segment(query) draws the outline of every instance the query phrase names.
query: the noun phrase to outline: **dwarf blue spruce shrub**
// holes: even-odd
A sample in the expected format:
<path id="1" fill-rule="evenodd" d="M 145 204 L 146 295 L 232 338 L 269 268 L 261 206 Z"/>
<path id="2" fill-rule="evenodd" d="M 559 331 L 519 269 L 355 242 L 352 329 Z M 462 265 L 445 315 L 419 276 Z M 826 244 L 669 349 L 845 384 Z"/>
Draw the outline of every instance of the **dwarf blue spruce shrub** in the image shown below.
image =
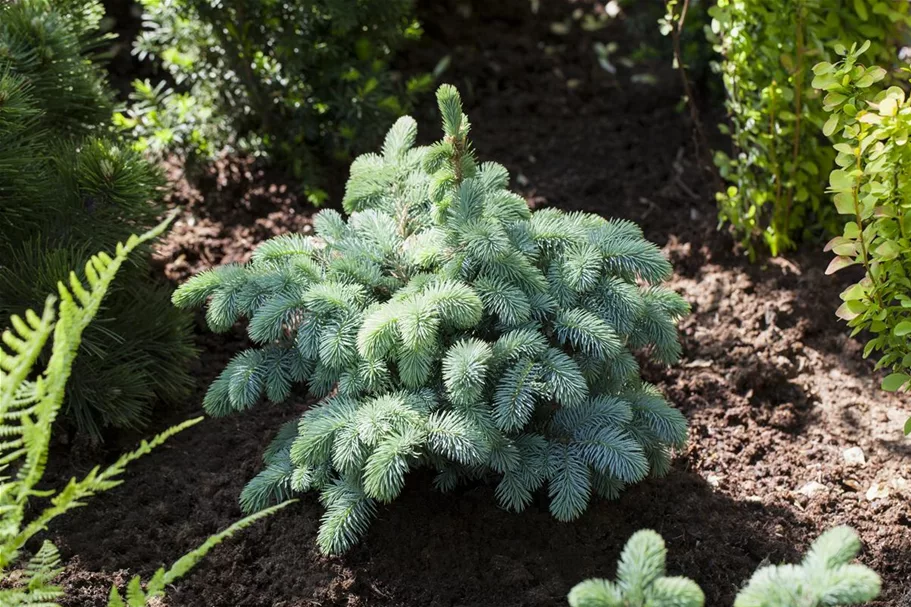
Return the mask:
<path id="1" fill-rule="evenodd" d="M 523 198 L 508 190 L 509 173 L 497 163 L 478 163 L 468 138 L 469 124 L 456 89 L 444 84 L 436 94 L 443 119 L 444 139 L 428 147 L 415 147 L 416 122 L 403 117 L 388 132 L 380 154 L 366 154 L 354 161 L 343 204 L 348 217 L 325 209 L 315 219 L 316 236 L 284 235 L 262 243 L 247 266 L 228 265 L 197 275 L 175 293 L 174 302 L 183 307 L 208 304 L 207 321 L 214 331 L 227 331 L 240 317 L 248 318 L 248 334 L 258 346 L 238 354 L 210 387 L 204 403 L 209 414 L 222 415 L 252 407 L 264 396 L 275 403 L 289 398 L 296 383 L 306 383 L 310 395 L 319 400 L 299 421 L 283 428 L 266 452 L 264 470 L 248 484 L 240 500 L 250 511 L 298 491 L 319 490 L 326 508 L 318 540 L 324 552 L 342 552 L 364 534 L 377 506 L 398 497 L 409 471 L 423 466 L 437 470 L 436 486 L 447 491 L 466 479 L 497 478 L 496 496 L 502 507 L 518 511 L 530 504 L 532 493 L 546 484 L 554 517 L 571 521 L 584 511 L 593 493 L 614 499 L 626 485 L 668 472 L 671 450 L 686 442 L 686 419 L 641 378 L 634 350 L 670 364 L 680 356 L 676 324 L 689 308 L 678 295 L 660 285 L 671 273 L 670 264 L 634 223 L 548 209 L 531 212 Z"/>

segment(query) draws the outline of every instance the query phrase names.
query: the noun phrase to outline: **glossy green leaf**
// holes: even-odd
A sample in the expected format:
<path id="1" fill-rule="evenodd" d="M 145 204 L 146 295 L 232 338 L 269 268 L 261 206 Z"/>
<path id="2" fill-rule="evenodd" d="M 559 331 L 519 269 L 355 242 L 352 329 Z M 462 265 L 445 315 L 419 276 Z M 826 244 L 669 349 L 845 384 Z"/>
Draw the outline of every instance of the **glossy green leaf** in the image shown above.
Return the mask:
<path id="1" fill-rule="evenodd" d="M 885 377 L 882 382 L 882 389 L 889 392 L 894 392 L 900 389 L 911 377 L 909 375 L 902 373 L 892 373 Z"/>
<path id="2" fill-rule="evenodd" d="M 830 185 L 832 189 L 836 191 L 853 190 L 855 180 L 848 172 L 841 170 L 833 170 L 830 175 Z"/>
<path id="3" fill-rule="evenodd" d="M 843 320 L 847 321 L 851 321 L 859 316 L 859 314 L 851 311 L 848 306 L 846 302 L 839 306 L 836 310 L 835 315 Z"/>
<path id="4" fill-rule="evenodd" d="M 858 300 L 863 299 L 866 295 L 866 289 L 860 284 L 854 284 L 843 292 L 840 296 L 842 300 L 847 301 Z"/>
<path id="5" fill-rule="evenodd" d="M 823 134 L 827 136 L 827 137 L 832 135 L 838 127 L 839 123 L 839 118 L 837 114 L 833 114 L 826 122 L 823 127 Z"/>
<path id="6" fill-rule="evenodd" d="M 894 259 L 902 252 L 902 248 L 895 240 L 888 240 L 878 246 L 875 251 L 876 254 L 881 260 L 886 261 Z"/>

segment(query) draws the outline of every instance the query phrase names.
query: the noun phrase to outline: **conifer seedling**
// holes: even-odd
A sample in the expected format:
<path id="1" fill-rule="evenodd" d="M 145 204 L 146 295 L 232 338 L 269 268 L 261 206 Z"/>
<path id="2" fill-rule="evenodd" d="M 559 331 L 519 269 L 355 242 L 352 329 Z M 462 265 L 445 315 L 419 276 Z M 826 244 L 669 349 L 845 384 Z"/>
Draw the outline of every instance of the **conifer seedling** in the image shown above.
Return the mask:
<path id="1" fill-rule="evenodd" d="M 625 545 L 617 569 L 617 582 L 604 579 L 589 579 L 575 586 L 568 595 L 569 607 L 703 607 L 705 595 L 696 583 L 684 577 L 665 577 L 666 548 L 662 537 L 654 531 L 645 529 L 634 534 Z"/>
<path id="2" fill-rule="evenodd" d="M 766 566 L 757 570 L 735 599 L 734 607 L 832 607 L 862 604 L 879 596 L 881 582 L 877 574 L 866 566 L 851 562 L 858 553 L 861 545 L 857 533 L 843 525 L 826 531 L 814 542 L 800 564 Z M 625 545 L 617 569 L 617 580 L 589 579 L 575 586 L 568 595 L 569 607 L 703 607 L 705 599 L 704 594 L 695 582 L 684 577 L 665 577 L 666 548 L 662 537 L 653 531 L 647 529 L 636 532 Z"/>
<path id="3" fill-rule="evenodd" d="M 849 527 L 841 526 L 826 531 L 814 541 L 801 563 L 797 565 L 788 564 L 763 567 L 756 571 L 744 589 L 740 590 L 733 607 L 828 607 L 863 604 L 878 597 L 881 587 L 881 580 L 875 572 L 866 566 L 851 562 L 861 550 L 861 542 L 856 532 Z"/>

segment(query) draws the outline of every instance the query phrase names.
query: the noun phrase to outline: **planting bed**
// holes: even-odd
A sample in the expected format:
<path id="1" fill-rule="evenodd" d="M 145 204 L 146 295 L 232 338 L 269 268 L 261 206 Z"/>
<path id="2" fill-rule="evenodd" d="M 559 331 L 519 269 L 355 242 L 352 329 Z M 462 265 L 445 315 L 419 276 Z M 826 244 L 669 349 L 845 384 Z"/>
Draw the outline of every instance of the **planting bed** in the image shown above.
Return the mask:
<path id="1" fill-rule="evenodd" d="M 822 530 L 843 522 L 856 527 L 865 542 L 861 560 L 883 576 L 882 605 L 911 605 L 911 442 L 899 432 L 911 409 L 909 398 L 881 393 L 871 365 L 861 360 L 861 346 L 833 316 L 844 283 L 822 274 L 829 258 L 816 246 L 753 265 L 732 250 L 732 241 L 718 230 L 710 177 L 698 168 L 676 74 L 664 60 L 611 75 L 597 66 L 592 41 L 618 41 L 621 55 L 640 45 L 621 24 L 559 36 L 549 26 L 588 4 L 551 1 L 533 16 L 526 0 L 496 0 L 462 10 L 450 3 L 425 2 L 420 14 L 429 35 L 402 60 L 407 70 L 429 69 L 442 54 L 451 54 L 452 66 L 442 77 L 462 89 L 479 158 L 500 161 L 510 169 L 515 187 L 536 204 L 633 219 L 665 250 L 676 270 L 670 285 L 692 303 L 693 314 L 680 324 L 685 357 L 675 368 L 646 367 L 645 376 L 660 386 L 690 420 L 690 446 L 676 458 L 670 476 L 631 487 L 615 503 L 595 499 L 584 517 L 570 524 L 554 521 L 542 499 L 518 515 L 497 509 L 492 486 L 463 486 L 454 497 L 433 491 L 429 478 L 414 478 L 397 501 L 381 510 L 365 541 L 341 558 L 320 556 L 314 539 L 322 510 L 314 494 L 222 545 L 168 595 L 169 606 L 218 607 L 338 605 L 465 606 L 561 606 L 570 587 L 587 577 L 612 575 L 619 551 L 632 532 L 650 526 L 669 543 L 669 571 L 698 581 L 710 605 L 730 605 L 738 588 L 761 562 L 793 561 Z M 299 415 L 308 403 L 294 399 L 287 407 L 261 405 L 246 414 L 204 421 L 131 467 L 124 485 L 61 519 L 49 532 L 66 557 L 76 557 L 64 576 L 69 605 L 104 605 L 110 583 L 170 562 L 240 516 L 237 499 L 244 482 L 258 471 L 260 455 L 280 424 Z M 177 284 L 198 270 L 247 257 L 255 245 L 274 233 L 308 230 L 312 211 L 289 183 L 243 159 L 225 158 L 200 179 L 177 181 L 171 202 L 185 206 L 181 218 L 158 253 L 162 275 Z M 204 389 L 245 341 L 242 326 L 222 337 L 207 333 L 199 316 L 197 393 L 161 426 L 200 414 Z M 52 458 L 52 479 L 80 474 L 127 443 L 61 451 Z M 424 141 L 437 137 L 431 96 L 417 111 Z M 632 83 L 629 76 L 650 71 L 658 84 Z M 845 457 L 844 450 L 859 447 L 864 463 Z M 335 201 L 345 180 L 341 173 L 333 184 Z"/>

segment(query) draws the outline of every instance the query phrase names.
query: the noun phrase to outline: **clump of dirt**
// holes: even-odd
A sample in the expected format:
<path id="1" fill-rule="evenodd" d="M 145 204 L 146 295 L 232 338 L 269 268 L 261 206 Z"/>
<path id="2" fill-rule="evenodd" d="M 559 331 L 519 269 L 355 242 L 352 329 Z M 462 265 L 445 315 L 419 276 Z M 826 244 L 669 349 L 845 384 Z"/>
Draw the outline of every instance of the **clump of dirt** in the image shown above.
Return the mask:
<path id="1" fill-rule="evenodd" d="M 616 502 L 594 500 L 586 514 L 570 525 L 553 520 L 543 497 L 518 516 L 498 509 L 491 486 L 476 483 L 448 495 L 435 492 L 425 475 L 413 474 L 402 497 L 381 510 L 365 541 L 343 557 L 322 557 L 314 547 L 321 509 L 313 494 L 216 549 L 167 599 L 171 607 L 301 607 L 306 605 L 371 606 L 561 606 L 570 587 L 589 576 L 613 576 L 619 551 L 632 532 L 649 526 L 662 534 L 669 545 L 668 570 L 695 579 L 705 591 L 708 605 L 730 605 L 740 585 L 764 562 L 796 561 L 815 536 L 837 523 L 851 524 L 864 539 L 861 561 L 877 570 L 885 580 L 881 605 L 905 604 L 911 571 L 911 442 L 901 437 L 900 425 L 911 410 L 908 398 L 881 393 L 870 364 L 833 314 L 843 282 L 822 274 L 828 259 L 811 243 L 798 253 L 753 264 L 734 253 L 731 239 L 716 229 L 716 212 L 708 179 L 693 158 L 690 127 L 678 107 L 681 93 L 668 61 L 645 62 L 611 75 L 597 66 L 592 43 L 617 41 L 621 53 L 632 54 L 642 43 L 619 22 L 593 32 L 575 26 L 570 36 L 556 35 L 549 25 L 598 6 L 588 2 L 545 2 L 534 16 L 525 0 L 492 3 L 426 2 L 420 7 L 428 38 L 406 58 L 413 69 L 429 69 L 445 53 L 453 57 L 445 79 L 463 90 L 478 155 L 509 167 L 516 186 L 536 205 L 585 210 L 635 220 L 666 252 L 677 270 L 670 284 L 691 302 L 694 313 L 680 324 L 685 358 L 670 370 L 643 362 L 645 377 L 660 386 L 690 421 L 690 446 L 675 459 L 670 475 L 629 488 Z M 49 533 L 66 555 L 80 558 L 64 579 L 94 579 L 104 587 L 121 568 L 147 576 L 239 517 L 237 497 L 245 481 L 258 471 L 262 451 L 282 422 L 296 418 L 308 405 L 300 398 L 282 406 L 261 405 L 242 415 L 203 421 L 132 467 L 122 486 L 57 522 Z M 210 266 L 245 260 L 255 244 L 278 232 L 308 230 L 311 211 L 286 184 L 247 159 L 225 158 L 197 183 L 180 180 L 171 200 L 185 209 L 159 255 L 164 274 L 175 282 Z M 197 414 L 204 390 L 234 352 L 246 345 L 242 328 L 214 337 L 201 326 L 198 393 L 161 425 Z M 425 140 L 437 135 L 433 101 L 428 98 L 418 110 Z M 51 468 L 60 479 L 82 469 L 57 453 Z M 86 591 L 75 605 L 104 605 L 103 596 Z"/>
<path id="2" fill-rule="evenodd" d="M 116 586 L 122 593 L 131 576 L 124 570 L 115 571 L 111 573 L 97 572 L 84 569 L 79 559 L 74 557 L 67 565 L 62 577 L 61 589 L 64 593 L 64 597 L 60 604 L 64 607 L 79 607 L 85 605 L 102 605 L 106 606 L 112 587 Z"/>
<path id="3" fill-rule="evenodd" d="M 164 242 L 155 255 L 155 259 L 168 279 L 180 283 L 201 270 L 224 264 L 245 262 L 256 245 L 273 236 L 287 232 L 307 232 L 311 230 L 311 217 L 316 211 L 301 194 L 301 184 L 263 166 L 262 161 L 252 157 L 222 156 L 208 166 L 193 171 L 189 177 L 176 159 L 169 160 L 165 167 L 170 187 L 166 200 L 169 206 L 180 208 L 180 214 Z"/>

